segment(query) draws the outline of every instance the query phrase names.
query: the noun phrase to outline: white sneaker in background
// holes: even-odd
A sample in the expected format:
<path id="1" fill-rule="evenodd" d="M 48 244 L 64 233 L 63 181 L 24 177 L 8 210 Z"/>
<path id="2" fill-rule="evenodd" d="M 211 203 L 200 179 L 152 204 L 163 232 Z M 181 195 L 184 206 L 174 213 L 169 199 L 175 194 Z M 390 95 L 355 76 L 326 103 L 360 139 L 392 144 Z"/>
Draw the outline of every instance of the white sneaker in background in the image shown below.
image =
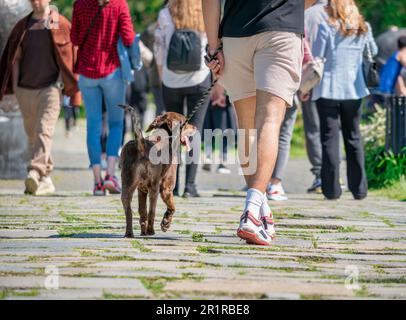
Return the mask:
<path id="1" fill-rule="evenodd" d="M 39 182 L 39 185 L 35 195 L 39 196 L 46 195 L 50 195 L 54 193 L 55 191 L 55 187 L 50 176 L 45 176 L 44 177 L 43 176 Z"/>
<path id="2" fill-rule="evenodd" d="M 267 196 L 268 200 L 277 201 L 284 201 L 288 200 L 288 199 L 287 195 L 286 195 L 281 183 L 277 184 L 279 185 L 269 185 L 271 186 L 267 188 Z"/>
<path id="3" fill-rule="evenodd" d="M 26 190 L 25 188 L 25 193 L 35 195 L 37 190 L 39 186 L 40 178 L 40 174 L 35 170 L 30 170 L 25 180 L 25 184 Z"/>

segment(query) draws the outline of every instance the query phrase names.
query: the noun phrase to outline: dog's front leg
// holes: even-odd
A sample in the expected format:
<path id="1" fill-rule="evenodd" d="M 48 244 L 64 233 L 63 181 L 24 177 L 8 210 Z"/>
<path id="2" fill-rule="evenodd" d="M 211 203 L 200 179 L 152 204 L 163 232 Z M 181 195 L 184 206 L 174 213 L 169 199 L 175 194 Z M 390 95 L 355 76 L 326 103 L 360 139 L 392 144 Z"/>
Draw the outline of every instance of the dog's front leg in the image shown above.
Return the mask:
<path id="1" fill-rule="evenodd" d="M 138 205 L 139 205 L 138 209 L 140 217 L 141 236 L 143 236 L 147 235 L 148 222 L 147 219 L 147 193 L 144 192 L 138 189 Z"/>
<path id="2" fill-rule="evenodd" d="M 123 188 L 123 193 L 122 191 L 121 199 L 125 213 L 126 219 L 126 228 L 125 237 L 128 238 L 134 238 L 133 229 L 133 215 L 131 205 L 132 200 L 134 191 L 135 191 L 135 187 L 131 187 L 127 188 Z"/>
<path id="3" fill-rule="evenodd" d="M 147 234 L 149 235 L 153 235 L 155 234 L 154 227 L 155 218 L 157 202 L 159 194 L 159 186 L 157 185 L 152 188 L 151 189 L 149 195 L 149 204 L 148 223 Z"/>
<path id="4" fill-rule="evenodd" d="M 167 207 L 167 209 L 164 215 L 163 219 L 161 223 L 161 229 L 164 233 L 165 232 L 169 229 L 171 224 L 173 215 L 175 212 L 175 207 L 173 198 L 173 194 L 172 190 L 166 189 L 162 189 L 160 193 L 161 193 L 161 197 Z"/>

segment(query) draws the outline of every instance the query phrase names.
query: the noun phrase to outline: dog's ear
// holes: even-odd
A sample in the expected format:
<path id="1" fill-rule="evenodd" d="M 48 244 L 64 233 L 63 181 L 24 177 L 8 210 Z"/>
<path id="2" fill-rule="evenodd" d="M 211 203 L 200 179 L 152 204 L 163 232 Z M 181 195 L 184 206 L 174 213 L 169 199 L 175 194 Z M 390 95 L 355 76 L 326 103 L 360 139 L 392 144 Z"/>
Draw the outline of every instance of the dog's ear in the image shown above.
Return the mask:
<path id="1" fill-rule="evenodd" d="M 149 132 L 155 129 L 162 127 L 163 125 L 168 123 L 168 115 L 165 113 L 155 118 L 154 120 L 149 126 L 146 131 L 147 132 Z"/>

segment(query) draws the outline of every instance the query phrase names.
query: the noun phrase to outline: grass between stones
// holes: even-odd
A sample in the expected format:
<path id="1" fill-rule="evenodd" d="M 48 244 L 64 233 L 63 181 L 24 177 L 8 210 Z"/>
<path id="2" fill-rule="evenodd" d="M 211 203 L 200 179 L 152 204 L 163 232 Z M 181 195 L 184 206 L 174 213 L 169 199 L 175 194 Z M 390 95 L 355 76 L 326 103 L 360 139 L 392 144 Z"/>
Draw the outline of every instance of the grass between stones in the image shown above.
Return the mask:
<path id="1" fill-rule="evenodd" d="M 9 297 L 35 297 L 39 295 L 39 290 L 35 288 L 27 291 L 28 290 L 22 290 L 16 291 L 18 290 L 12 290 L 7 288 L 0 291 L 0 299 L 5 299 Z"/>
<path id="2" fill-rule="evenodd" d="M 148 248 L 145 247 L 141 242 L 137 240 L 133 240 L 132 242 L 131 240 L 132 247 L 139 250 L 141 252 L 151 252 L 152 250 Z"/>
<path id="3" fill-rule="evenodd" d="M 112 293 L 104 291 L 103 290 L 102 299 L 112 300 L 117 299 L 121 300 L 122 299 L 144 299 L 145 297 L 141 295 L 134 295 L 116 294 Z"/>

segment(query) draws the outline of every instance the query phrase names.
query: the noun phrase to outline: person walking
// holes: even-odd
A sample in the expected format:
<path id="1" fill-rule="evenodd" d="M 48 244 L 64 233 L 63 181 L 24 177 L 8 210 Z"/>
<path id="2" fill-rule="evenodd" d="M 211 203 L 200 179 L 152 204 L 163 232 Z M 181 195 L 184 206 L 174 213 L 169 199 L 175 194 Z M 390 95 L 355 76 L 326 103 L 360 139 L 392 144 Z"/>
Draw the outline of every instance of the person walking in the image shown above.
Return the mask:
<path id="1" fill-rule="evenodd" d="M 63 16 L 51 10 L 50 5 L 50 0 L 37 0 L 31 1 L 32 12 L 17 23 L 10 34 L 0 62 L 0 100 L 7 94 L 15 94 L 20 107 L 26 133 L 28 137 L 29 155 L 28 175 L 25 181 L 25 193 L 33 195 L 45 195 L 55 193 L 55 187 L 50 176 L 54 167 L 51 151 L 55 126 L 57 122 L 61 107 L 62 93 L 70 97 L 73 105 L 80 105 L 80 95 L 77 83 L 77 78 L 74 74 L 72 68 L 74 61 L 74 49 L 69 38 L 70 22 Z"/>
<path id="2" fill-rule="evenodd" d="M 245 205 L 237 232 L 239 237 L 257 245 L 269 245 L 275 237 L 272 215 L 266 199 L 266 189 L 273 172 L 277 155 L 280 129 L 287 108 L 293 105 L 293 99 L 300 85 L 303 54 L 304 8 L 311 5 L 316 1 L 289 0 L 285 1 L 261 1 L 225 0 L 224 15 L 220 26 L 221 4 L 220 0 L 203 0 L 203 11 L 208 39 L 207 58 L 209 67 L 220 79 L 220 84 L 224 86 L 229 94 L 237 113 L 239 129 L 245 129 L 245 148 L 239 148 L 240 163 L 248 187 Z M 255 149 L 249 156 L 249 161 L 245 161 L 245 156 L 241 149 L 250 150 L 251 141 Z"/>
<path id="3" fill-rule="evenodd" d="M 382 68 L 380 74 L 380 92 L 386 94 L 404 96 L 406 95 L 406 87 L 405 82 L 402 76 L 402 69 L 406 68 L 406 36 L 402 36 L 398 38 L 398 50 L 394 52 L 386 62 Z"/>
<path id="4" fill-rule="evenodd" d="M 315 102 L 308 98 L 306 99 L 302 99 L 302 111 L 306 149 L 308 158 L 311 165 L 311 171 L 314 177 L 313 183 L 307 190 L 308 193 L 321 193 L 321 177 L 322 155 L 322 150 L 320 138 L 320 122 Z M 318 0 L 315 5 L 309 8 L 305 11 L 305 24 L 307 39 L 311 48 L 316 40 L 317 34 L 320 24 L 327 20 L 327 14 L 324 7 L 328 4 L 328 0 Z"/>
<path id="5" fill-rule="evenodd" d="M 321 24 L 315 41 L 312 50 L 313 55 L 326 58 L 326 62 L 322 81 L 314 88 L 312 98 L 316 103 L 319 116 L 322 148 L 322 167 L 321 171 L 322 191 L 326 199 L 339 199 L 342 193 L 339 180 L 340 172 L 339 145 L 340 123 L 343 136 L 347 162 L 347 171 L 348 187 L 355 199 L 364 199 L 367 195 L 367 180 L 364 165 L 364 153 L 360 130 L 361 106 L 362 99 L 370 94 L 365 82 L 362 65 L 364 50 L 370 50 L 373 56 L 377 54 L 377 47 L 374 41 L 371 26 L 364 19 L 353 0 L 330 0 L 327 8 L 328 20 Z"/>
<path id="6" fill-rule="evenodd" d="M 135 35 L 127 2 L 123 0 L 77 0 L 74 4 L 72 18 L 71 40 L 78 49 L 78 59 L 77 70 L 80 75 L 79 80 L 79 86 L 82 93 L 86 109 L 87 127 L 87 146 L 90 163 L 94 177 L 94 186 L 93 193 L 96 197 L 105 195 L 107 190 L 111 193 L 120 193 L 121 189 L 118 179 L 115 174 L 117 160 L 122 142 L 124 115 L 124 110 L 116 106 L 125 103 L 125 96 L 126 84 L 123 78 L 118 50 L 118 41 L 120 36 L 125 47 L 129 47 L 134 43 Z M 108 126 L 107 151 L 107 171 L 104 179 L 102 178 L 101 159 L 102 148 L 100 138 L 102 134 L 102 104 L 103 96 L 106 104 Z"/>
<path id="7" fill-rule="evenodd" d="M 154 49 L 155 57 L 162 83 L 163 97 L 166 111 L 190 115 L 197 104 L 211 85 L 211 76 L 209 68 L 204 63 L 205 48 L 207 44 L 202 13 L 201 1 L 177 0 L 169 0 L 168 5 L 160 11 L 155 36 Z M 183 197 L 199 197 L 196 184 L 196 178 L 200 156 L 200 138 L 199 143 L 189 151 L 190 163 L 186 163 L 186 179 Z M 198 131 L 202 132 L 203 123 L 209 102 L 208 96 L 189 122 L 196 126 Z M 178 39 L 187 37 L 191 44 L 191 48 L 197 48 L 186 53 L 182 56 L 177 56 L 178 51 L 171 43 L 174 36 Z M 190 64 L 182 64 L 182 58 L 187 57 L 196 62 L 192 71 Z M 178 167 L 174 194 L 179 196 L 179 165 Z M 184 104 L 186 100 L 187 112 L 184 112 Z M 176 66 L 170 62 L 179 62 Z M 183 30 L 188 30 L 182 34 Z M 171 48 L 176 49 L 171 52 Z"/>
<path id="8" fill-rule="evenodd" d="M 282 182 L 289 159 L 292 137 L 297 116 L 297 112 L 298 108 L 296 103 L 297 99 L 295 99 L 293 106 L 287 109 L 281 128 L 279 139 L 279 143 L 278 154 L 271 180 L 268 185 L 267 190 L 267 196 L 268 200 L 279 201 L 289 200 L 282 185 Z M 304 49 L 303 66 L 312 61 L 313 59 L 307 37 L 304 40 Z"/>
<path id="9" fill-rule="evenodd" d="M 207 111 L 204 123 L 204 131 L 207 130 L 211 133 L 215 133 L 216 129 L 221 131 L 221 140 L 219 148 L 219 158 L 220 162 L 217 167 L 216 172 L 220 174 L 231 174 L 231 170 L 226 165 L 228 152 L 230 148 L 234 148 L 235 144 L 230 144 L 230 132 L 234 140 L 236 133 L 236 124 L 233 107 L 223 87 L 217 84 L 212 89 L 209 106 Z M 214 135 L 212 139 L 207 139 L 204 134 L 201 139 L 204 144 L 204 153 L 205 151 L 204 163 L 202 167 L 203 170 L 210 172 L 214 161 L 213 157 L 216 146 L 217 135 Z"/>

